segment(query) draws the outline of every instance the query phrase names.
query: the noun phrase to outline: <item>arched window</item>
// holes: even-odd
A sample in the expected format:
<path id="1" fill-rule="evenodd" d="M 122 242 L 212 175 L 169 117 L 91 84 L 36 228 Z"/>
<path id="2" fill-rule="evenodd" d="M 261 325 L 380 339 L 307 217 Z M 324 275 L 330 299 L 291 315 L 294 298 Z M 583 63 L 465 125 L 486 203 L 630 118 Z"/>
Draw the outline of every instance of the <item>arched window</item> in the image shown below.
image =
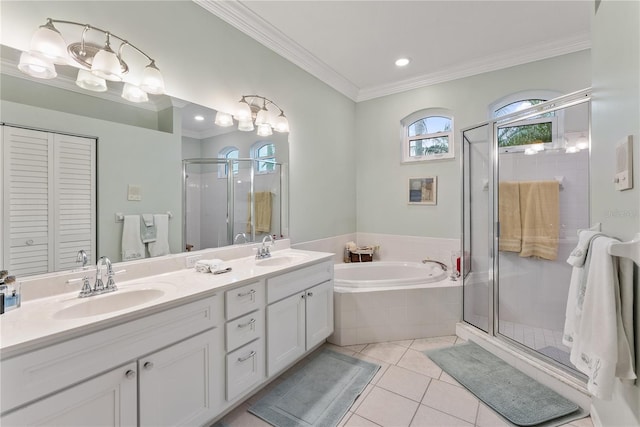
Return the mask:
<path id="1" fill-rule="evenodd" d="M 239 149 L 235 147 L 231 146 L 223 148 L 219 153 L 217 157 L 224 159 L 239 159 Z M 226 178 L 228 174 L 228 163 L 226 164 L 220 165 L 218 172 L 218 178 Z M 234 175 L 238 175 L 239 166 L 238 162 L 233 162 L 232 169 Z"/>
<path id="2" fill-rule="evenodd" d="M 437 159 L 454 158 L 453 118 L 448 110 L 431 108 L 415 112 L 401 120 L 403 136 L 402 139 L 402 162 L 408 162 L 421 161 Z"/>
<path id="3" fill-rule="evenodd" d="M 547 112 L 537 116 L 500 126 L 497 131 L 498 145 L 502 152 L 525 152 L 525 154 L 534 154 L 558 142 L 558 136 L 562 122 L 559 118 L 560 112 Z M 542 103 L 561 95 L 560 93 L 549 91 L 525 91 L 507 96 L 491 104 L 489 108 L 491 118 L 497 118 L 521 111 Z"/>
<path id="4" fill-rule="evenodd" d="M 253 159 L 256 159 L 256 173 L 272 173 L 276 171 L 276 151 L 274 143 L 267 141 L 259 141 L 254 144 L 251 151 Z"/>

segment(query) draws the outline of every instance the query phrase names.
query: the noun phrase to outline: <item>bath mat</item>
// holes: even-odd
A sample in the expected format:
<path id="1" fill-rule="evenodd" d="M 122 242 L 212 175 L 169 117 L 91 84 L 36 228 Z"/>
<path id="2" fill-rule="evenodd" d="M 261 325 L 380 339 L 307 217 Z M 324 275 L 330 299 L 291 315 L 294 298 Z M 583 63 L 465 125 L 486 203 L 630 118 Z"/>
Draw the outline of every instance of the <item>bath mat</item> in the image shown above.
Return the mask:
<path id="1" fill-rule="evenodd" d="M 486 404 L 512 423 L 521 426 L 534 426 L 579 411 L 579 406 L 511 366 L 473 342 L 437 350 L 427 351 L 424 353 L 446 372 L 453 377 Z"/>
<path id="2" fill-rule="evenodd" d="M 566 366 L 576 368 L 570 361 L 570 354 L 567 352 L 560 349 L 556 347 L 551 346 L 547 346 L 537 350 L 538 352 L 555 360 L 560 363 L 564 364 Z"/>
<path id="3" fill-rule="evenodd" d="M 279 427 L 336 426 L 381 366 L 325 349 L 310 357 L 310 361 L 277 386 L 252 406 L 248 411 L 273 425 Z"/>

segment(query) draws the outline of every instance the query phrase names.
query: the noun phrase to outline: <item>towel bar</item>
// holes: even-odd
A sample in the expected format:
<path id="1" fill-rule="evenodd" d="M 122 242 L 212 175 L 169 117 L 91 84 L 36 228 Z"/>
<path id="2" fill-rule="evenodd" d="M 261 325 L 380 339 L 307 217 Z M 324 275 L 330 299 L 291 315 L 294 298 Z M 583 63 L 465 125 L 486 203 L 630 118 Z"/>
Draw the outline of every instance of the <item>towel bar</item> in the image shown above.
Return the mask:
<path id="1" fill-rule="evenodd" d="M 626 257 L 631 259 L 640 266 L 640 233 L 637 233 L 631 241 L 627 242 L 614 242 L 610 243 L 608 249 L 608 254 L 621 257 Z"/>
<path id="2" fill-rule="evenodd" d="M 559 189 L 562 190 L 564 189 L 564 185 L 563 185 L 565 177 L 563 176 L 554 176 L 554 180 L 556 180 L 557 181 L 559 185 Z M 489 185 L 489 180 L 485 179 L 483 181 L 483 191 L 488 191 Z"/>
<path id="3" fill-rule="evenodd" d="M 116 212 L 118 213 L 115 213 L 115 222 L 123 222 L 125 214 L 120 212 Z M 172 212 L 171 211 L 167 211 L 166 213 L 168 216 L 169 220 L 171 220 L 173 216 Z"/>

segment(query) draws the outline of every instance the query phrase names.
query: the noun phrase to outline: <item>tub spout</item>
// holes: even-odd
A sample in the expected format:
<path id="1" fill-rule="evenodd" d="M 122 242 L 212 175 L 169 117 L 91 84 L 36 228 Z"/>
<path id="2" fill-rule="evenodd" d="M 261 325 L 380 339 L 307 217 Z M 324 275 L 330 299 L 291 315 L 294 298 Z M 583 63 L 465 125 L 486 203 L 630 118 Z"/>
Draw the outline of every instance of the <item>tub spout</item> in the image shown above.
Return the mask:
<path id="1" fill-rule="evenodd" d="M 447 265 L 439 261 L 435 260 L 427 259 L 421 260 L 423 261 L 421 262 L 425 264 L 428 263 L 433 263 L 437 264 L 441 267 L 443 271 L 447 271 L 448 269 Z"/>

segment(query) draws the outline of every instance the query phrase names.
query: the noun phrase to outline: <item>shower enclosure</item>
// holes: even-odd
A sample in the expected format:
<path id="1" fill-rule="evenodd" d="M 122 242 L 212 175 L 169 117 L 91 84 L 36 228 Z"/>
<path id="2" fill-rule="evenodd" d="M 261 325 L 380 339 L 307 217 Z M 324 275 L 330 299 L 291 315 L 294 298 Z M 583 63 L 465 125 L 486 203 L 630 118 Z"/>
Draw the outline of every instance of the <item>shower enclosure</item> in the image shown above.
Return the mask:
<path id="1" fill-rule="evenodd" d="M 465 322 L 569 372 L 576 372 L 569 360 L 569 349 L 561 343 L 571 269 L 565 261 L 577 243 L 577 230 L 589 227 L 589 169 L 590 91 L 586 90 L 565 96 L 462 130 L 463 216 L 463 318 Z"/>
<path id="2" fill-rule="evenodd" d="M 268 234 L 277 238 L 288 237 L 288 212 L 287 165 L 270 160 L 209 158 L 183 159 L 183 249 L 187 251 L 260 241 Z"/>

